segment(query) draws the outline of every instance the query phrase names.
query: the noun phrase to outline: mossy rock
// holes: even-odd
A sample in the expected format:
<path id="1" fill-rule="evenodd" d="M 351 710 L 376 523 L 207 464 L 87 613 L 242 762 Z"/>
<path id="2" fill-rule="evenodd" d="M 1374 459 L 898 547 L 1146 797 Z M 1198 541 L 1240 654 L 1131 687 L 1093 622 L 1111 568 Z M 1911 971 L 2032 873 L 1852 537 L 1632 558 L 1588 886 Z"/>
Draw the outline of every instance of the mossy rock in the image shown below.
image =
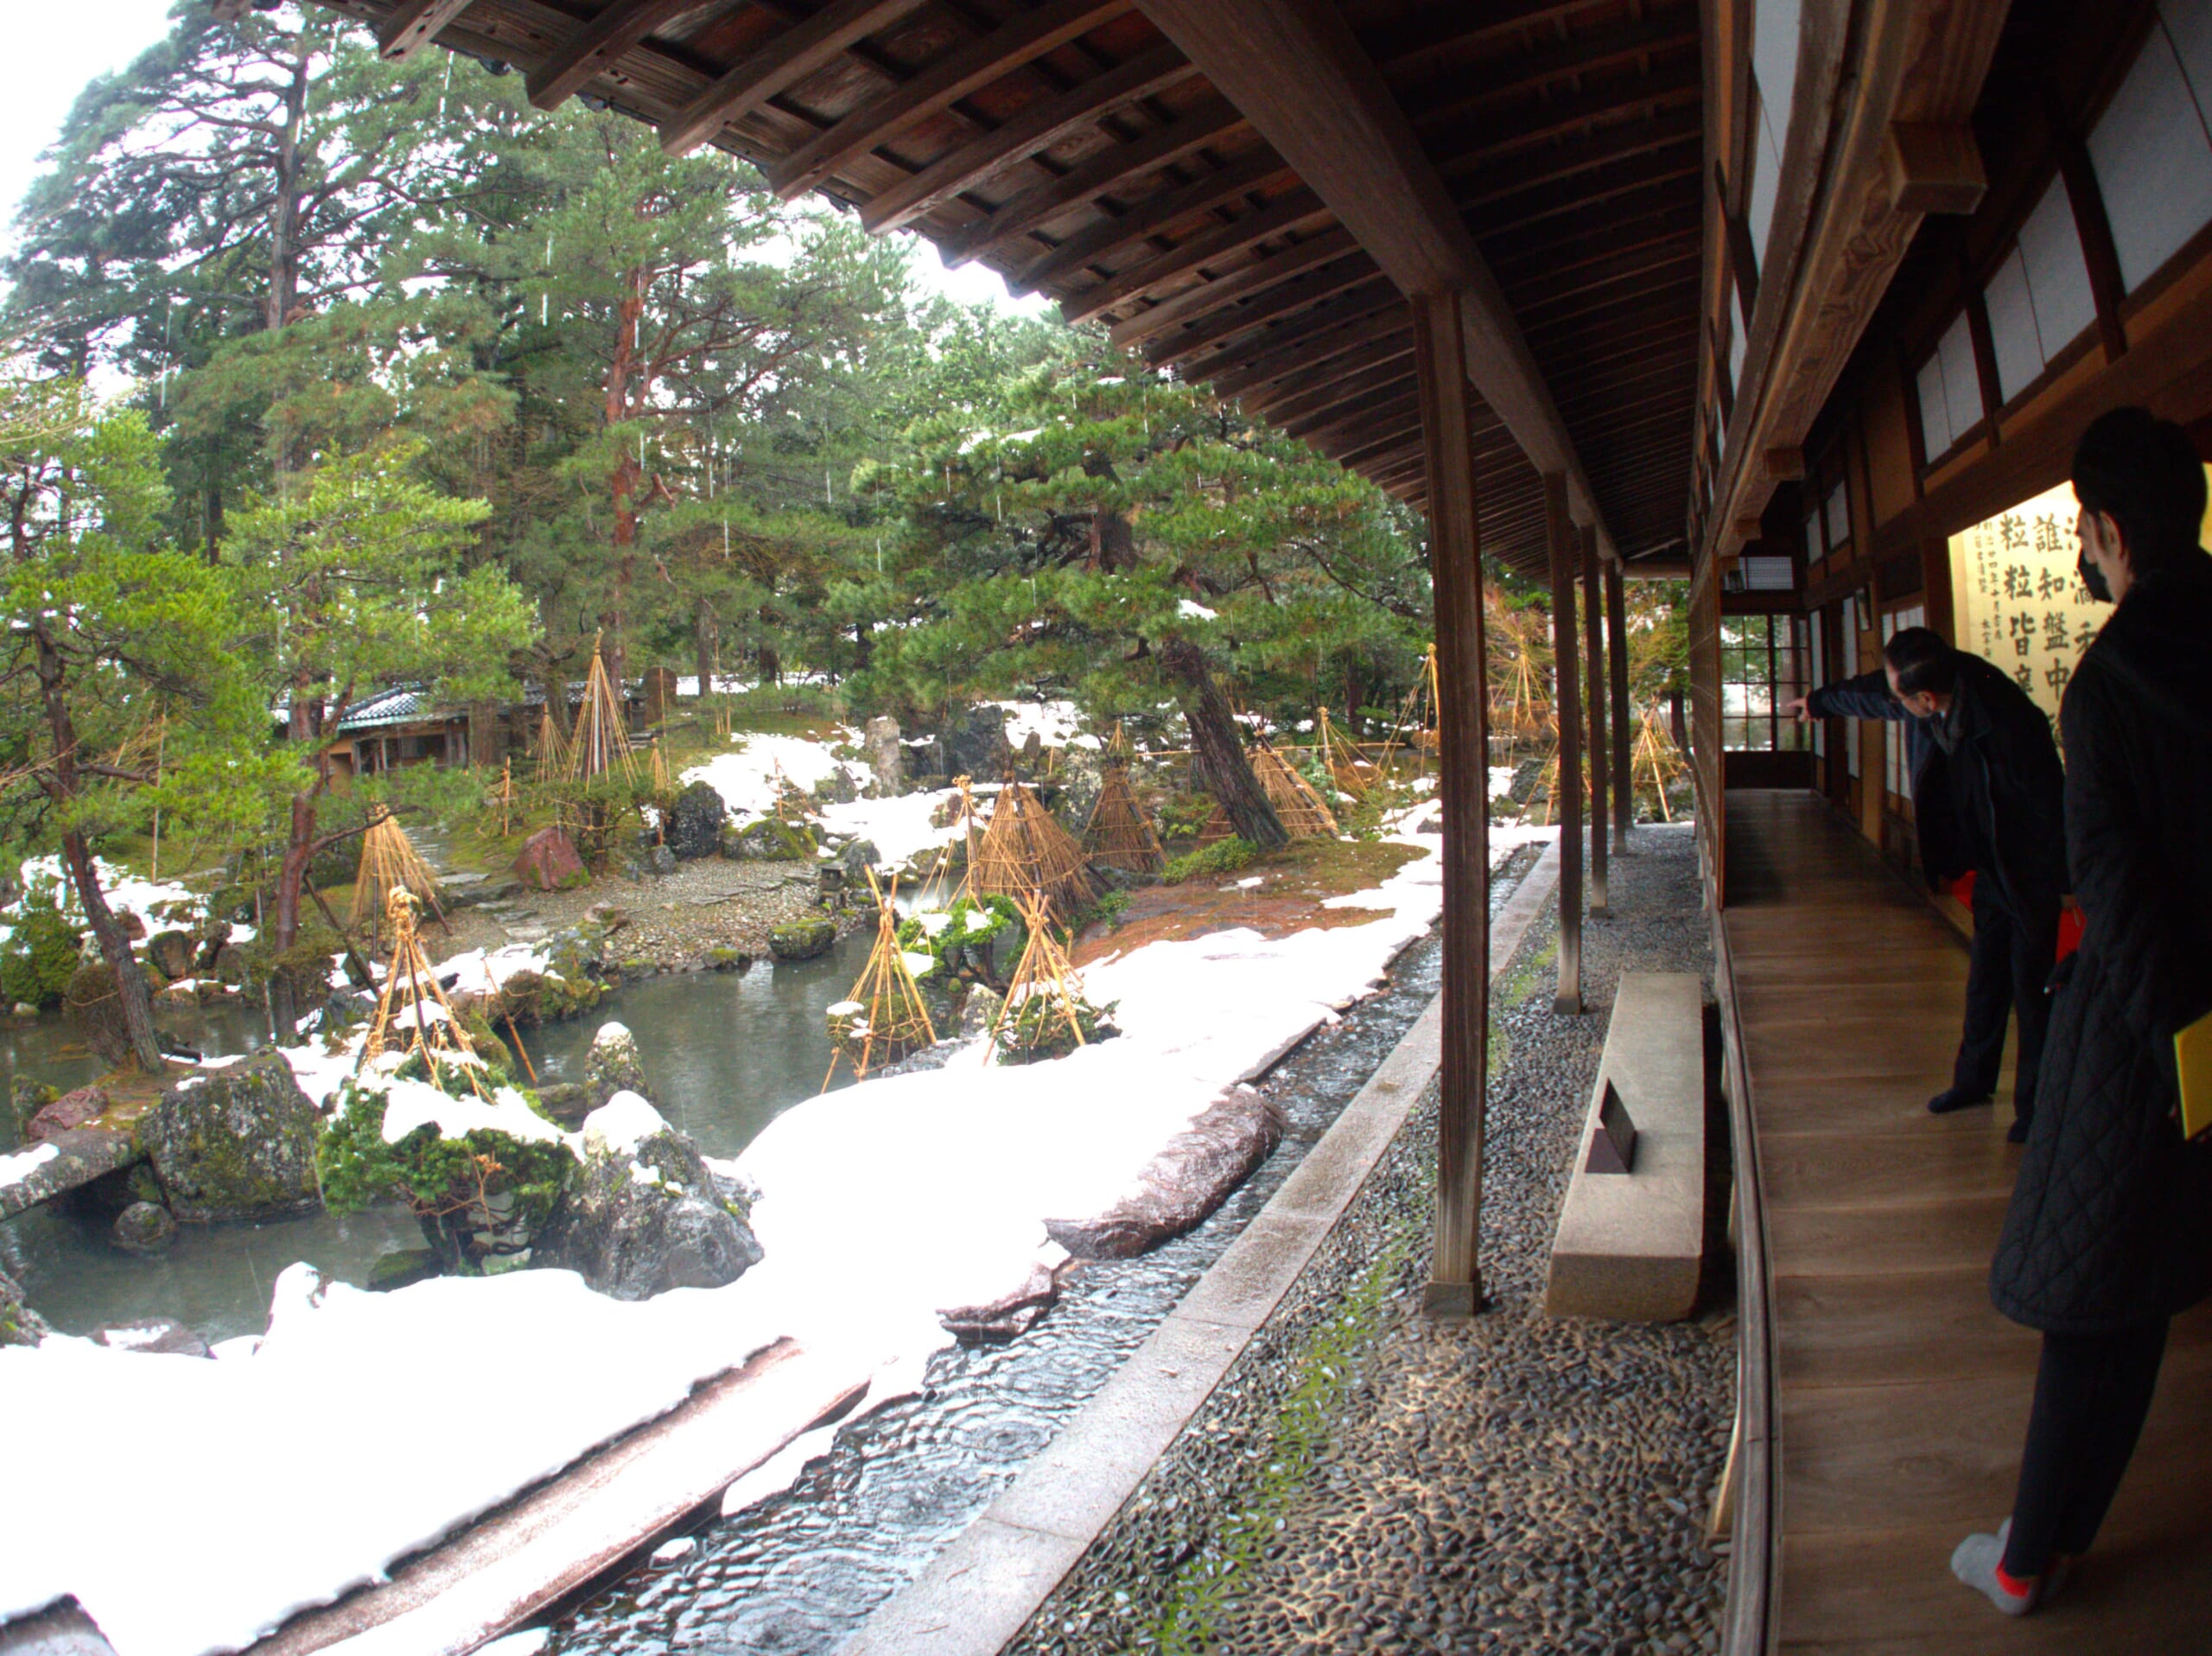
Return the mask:
<path id="1" fill-rule="evenodd" d="M 744 971 L 751 965 L 751 956 L 744 952 L 732 947 L 718 946 L 706 949 L 702 958 L 708 968 L 719 971 Z"/>
<path id="2" fill-rule="evenodd" d="M 440 1274 L 439 1260 L 435 1250 L 426 1247 L 419 1249 L 397 1250 L 382 1254 L 372 1264 L 364 1287 L 370 1292 L 385 1292 L 403 1289 Z"/>
<path id="3" fill-rule="evenodd" d="M 173 1213 L 182 1222 L 268 1218 L 312 1210 L 319 1202 L 315 1154 L 321 1119 L 280 1053 L 264 1052 L 235 1064 L 197 1073 L 172 1086 L 138 1123 L 138 1135 Z"/>
<path id="4" fill-rule="evenodd" d="M 776 959 L 781 961 L 798 961 L 817 958 L 827 952 L 836 942 L 836 923 L 825 916 L 810 916 L 776 926 L 769 933 L 770 946 Z"/>

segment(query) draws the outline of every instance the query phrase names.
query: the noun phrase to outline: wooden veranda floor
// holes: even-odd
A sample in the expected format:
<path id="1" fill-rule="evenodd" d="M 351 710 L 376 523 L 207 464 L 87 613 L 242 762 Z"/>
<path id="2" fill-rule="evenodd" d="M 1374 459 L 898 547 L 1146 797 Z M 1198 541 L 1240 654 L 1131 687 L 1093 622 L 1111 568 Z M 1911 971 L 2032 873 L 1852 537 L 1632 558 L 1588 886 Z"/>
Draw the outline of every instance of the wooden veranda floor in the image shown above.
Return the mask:
<path id="1" fill-rule="evenodd" d="M 1735 791 L 1727 795 L 1727 937 L 1758 1143 L 1777 1337 L 1780 1633 L 1784 1648 L 1891 1652 L 2138 1653 L 2212 1651 L 2212 1315 L 2203 1308 L 2177 1322 L 2146 1434 L 2097 1549 L 2056 1603 L 2024 1621 L 2006 1621 L 1949 1576 L 1949 1551 L 1970 1529 L 1992 1529 L 2009 1509 L 2033 1381 L 2038 1337 L 1998 1316 L 1986 1298 L 1986 1271 L 2020 1153 L 2003 1142 L 2010 1118 L 2010 1062 L 1998 1106 L 1934 1118 L 1923 1101 L 1947 1084 L 1961 1022 L 1967 953 L 1954 932 L 1821 799 L 1807 792 Z"/>

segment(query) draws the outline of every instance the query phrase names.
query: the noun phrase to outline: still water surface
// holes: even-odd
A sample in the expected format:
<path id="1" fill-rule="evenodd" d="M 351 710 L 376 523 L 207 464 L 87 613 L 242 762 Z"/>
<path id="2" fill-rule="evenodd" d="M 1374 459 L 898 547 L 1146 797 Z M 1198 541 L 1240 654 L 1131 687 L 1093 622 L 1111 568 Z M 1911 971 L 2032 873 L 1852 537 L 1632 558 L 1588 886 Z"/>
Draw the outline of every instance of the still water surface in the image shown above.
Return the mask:
<path id="1" fill-rule="evenodd" d="M 824 1010 L 846 996 L 865 962 L 869 937 L 855 934 L 816 961 L 755 966 L 745 973 L 671 974 L 612 992 L 591 1015 L 523 1034 L 542 1080 L 581 1080 L 587 1049 L 601 1022 L 620 1020 L 637 1036 L 654 1102 L 709 1156 L 734 1156 L 779 1111 L 819 1092 L 830 1057 Z M 342 1218 L 323 1213 L 269 1223 L 185 1226 L 168 1256 L 149 1259 L 126 1254 L 108 1241 L 105 1220 L 64 1207 L 29 1212 L 0 1226 L 0 1265 L 21 1282 L 32 1305 L 63 1332 L 82 1334 L 105 1324 L 156 1315 L 177 1318 L 211 1341 L 264 1330 L 272 1278 L 290 1262 L 306 1260 L 328 1277 L 359 1284 L 382 1252 L 422 1245 L 412 1216 L 392 1206 Z M 0 1028 L 0 1084 L 21 1076 L 67 1089 L 94 1079 L 102 1067 L 67 1020 L 49 1016 Z M 162 1008 L 162 1027 L 211 1057 L 251 1052 L 267 1042 L 257 1010 L 235 1003 L 204 1010 Z"/>

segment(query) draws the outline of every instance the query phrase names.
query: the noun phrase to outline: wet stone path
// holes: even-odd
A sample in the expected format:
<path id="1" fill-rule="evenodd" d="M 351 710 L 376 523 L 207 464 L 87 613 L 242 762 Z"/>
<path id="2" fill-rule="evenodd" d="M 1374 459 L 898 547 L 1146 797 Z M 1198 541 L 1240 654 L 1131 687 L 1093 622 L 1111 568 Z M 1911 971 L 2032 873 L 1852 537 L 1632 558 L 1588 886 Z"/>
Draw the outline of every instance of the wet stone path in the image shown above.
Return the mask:
<path id="1" fill-rule="evenodd" d="M 1549 1241 L 1598 1064 L 1615 984 L 1622 967 L 1710 972 L 1693 846 L 1688 830 L 1643 829 L 1612 872 L 1612 919 L 1585 927 L 1585 1016 L 1554 1015 L 1556 920 L 1539 921 L 1493 994 L 1493 1060 L 1480 1252 L 1491 1307 L 1468 1324 L 1436 1323 L 1421 1311 L 1433 1219 L 1436 1097 L 1432 1090 L 1275 1314 L 1093 1548 L 1009 1648 L 1020 1656 L 1094 1656 L 1147 1651 L 1249 1656 L 1353 1656 L 1353 1653 L 1665 1653 L 1716 1650 L 1726 1568 L 1703 1538 L 1732 1421 L 1735 1328 L 1724 1256 L 1716 1255 L 1701 1316 L 1681 1326 L 1629 1327 L 1548 1321 L 1541 1310 Z"/>
<path id="2" fill-rule="evenodd" d="M 1432 934 L 1399 957 L 1389 988 L 1312 1037 L 1262 1083 L 1289 1119 L 1282 1146 L 1222 1207 L 1193 1231 L 1139 1259 L 1090 1264 L 1065 1278 L 1062 1301 L 1030 1334 L 1004 1345 L 947 1350 L 932 1361 L 925 1393 L 853 1424 L 787 1492 L 702 1530 L 688 1557 L 631 1575 L 556 1622 L 548 1653 L 699 1653 L 719 1656 L 826 1656 L 960 1532 L 1107 1381 L 1262 1207 L 1425 1009 L 1438 990 L 1438 948 Z M 1494 883 L 1498 905 L 1536 857 L 1533 848 L 1517 853 Z"/>

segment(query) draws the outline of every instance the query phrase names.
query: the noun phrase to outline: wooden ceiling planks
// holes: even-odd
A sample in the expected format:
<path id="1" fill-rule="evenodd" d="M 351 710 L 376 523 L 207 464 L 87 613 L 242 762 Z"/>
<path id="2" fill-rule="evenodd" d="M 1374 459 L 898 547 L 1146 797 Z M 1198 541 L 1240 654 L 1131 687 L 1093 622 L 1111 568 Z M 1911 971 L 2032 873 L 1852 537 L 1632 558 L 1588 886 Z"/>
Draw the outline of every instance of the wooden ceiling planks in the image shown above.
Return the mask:
<path id="1" fill-rule="evenodd" d="M 857 208 L 870 229 L 912 226 L 937 242 L 950 263 L 979 259 L 1178 373 L 1205 381 L 1411 500 L 1425 494 L 1407 291 L 1441 282 L 1466 295 L 1485 404 L 1476 436 L 1484 545 L 1541 570 L 1544 554 L 1540 464 L 1575 476 L 1579 515 L 1600 520 L 1624 556 L 1680 547 L 1691 481 L 1703 176 L 1697 0 L 1414 0 L 1340 12 L 1330 0 L 325 0 L 378 29 L 384 50 L 403 56 L 430 40 L 521 67 L 536 103 L 586 92 L 656 126 L 671 153 L 712 143 L 749 159 L 786 195 L 817 188 Z"/>

